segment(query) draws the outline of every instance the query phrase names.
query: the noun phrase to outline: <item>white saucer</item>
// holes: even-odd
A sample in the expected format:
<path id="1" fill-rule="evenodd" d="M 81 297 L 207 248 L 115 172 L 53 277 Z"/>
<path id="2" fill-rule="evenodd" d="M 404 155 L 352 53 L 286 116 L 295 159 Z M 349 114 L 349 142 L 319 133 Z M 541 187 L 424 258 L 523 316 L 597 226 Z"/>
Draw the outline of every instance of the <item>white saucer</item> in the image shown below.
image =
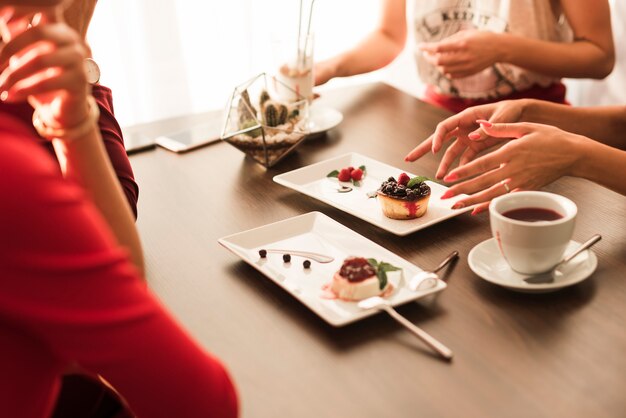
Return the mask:
<path id="1" fill-rule="evenodd" d="M 487 281 L 519 292 L 536 293 L 541 293 L 555 291 L 562 288 L 576 284 L 584 280 L 594 272 L 597 266 L 597 258 L 591 250 L 584 251 L 562 267 L 554 276 L 555 280 L 551 283 L 528 283 L 524 280 L 530 276 L 518 273 L 512 270 L 500 252 L 495 239 L 491 238 L 475 246 L 468 255 L 468 263 L 473 272 Z M 565 254 L 570 253 L 581 244 L 574 241 L 570 241 L 566 250 Z"/>
<path id="2" fill-rule="evenodd" d="M 341 112 L 333 108 L 313 105 L 309 110 L 309 120 L 308 125 L 309 131 L 309 135 L 314 135 L 322 133 L 335 127 L 343 120 L 343 116 Z"/>

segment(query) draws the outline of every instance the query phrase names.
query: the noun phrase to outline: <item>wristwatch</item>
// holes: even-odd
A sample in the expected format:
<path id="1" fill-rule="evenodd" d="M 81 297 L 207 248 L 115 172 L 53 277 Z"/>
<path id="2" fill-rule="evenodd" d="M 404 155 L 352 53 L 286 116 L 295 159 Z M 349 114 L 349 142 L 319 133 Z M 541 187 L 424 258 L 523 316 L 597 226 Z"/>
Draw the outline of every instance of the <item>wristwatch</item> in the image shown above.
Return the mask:
<path id="1" fill-rule="evenodd" d="M 100 69 L 96 61 L 91 58 L 86 58 L 84 62 L 87 74 L 87 80 L 91 85 L 96 84 L 99 82 L 101 74 Z"/>

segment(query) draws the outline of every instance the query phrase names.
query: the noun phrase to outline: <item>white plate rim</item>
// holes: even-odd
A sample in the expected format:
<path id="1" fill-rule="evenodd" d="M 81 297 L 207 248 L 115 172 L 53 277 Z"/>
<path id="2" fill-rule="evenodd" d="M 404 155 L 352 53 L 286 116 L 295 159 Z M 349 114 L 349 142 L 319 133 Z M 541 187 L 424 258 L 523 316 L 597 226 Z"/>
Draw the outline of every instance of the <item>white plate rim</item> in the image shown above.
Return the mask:
<path id="1" fill-rule="evenodd" d="M 325 221 L 330 223 L 344 233 L 351 234 L 371 246 L 377 247 L 382 251 L 391 254 L 396 258 L 402 261 L 405 265 L 409 265 L 416 270 L 423 271 L 420 267 L 402 257 L 401 257 L 382 246 L 350 229 L 326 215 L 317 211 L 314 211 L 299 215 L 226 236 L 218 239 L 218 243 L 258 271 L 298 300 L 301 303 L 332 326 L 341 327 L 379 313 L 378 309 L 364 310 L 360 311 L 349 318 L 335 320 L 310 304 L 282 282 L 268 270 L 264 269 L 243 253 L 237 249 L 237 247 L 231 240 L 246 234 L 254 234 L 264 229 L 273 228 L 289 222 L 295 222 L 300 219 L 308 217 L 321 217 Z M 412 302 L 429 295 L 440 292 L 446 288 L 447 284 L 438 278 L 436 287 L 430 289 L 411 292 L 411 296 L 403 299 L 389 300 L 391 306 L 397 306 Z"/>
<path id="2" fill-rule="evenodd" d="M 521 281 L 519 285 L 512 283 L 501 281 L 485 273 L 483 269 L 476 264 L 477 253 L 485 247 L 497 245 L 494 237 L 492 237 L 477 244 L 472 248 L 468 254 L 468 264 L 471 270 L 480 278 L 490 283 L 512 290 L 527 293 L 544 293 L 558 290 L 575 285 L 589 278 L 594 273 L 597 268 L 598 261 L 596 256 L 592 249 L 587 250 L 589 254 L 591 264 L 588 268 L 588 272 L 576 278 L 552 283 L 542 283 L 534 284 Z M 578 241 L 570 240 L 569 245 L 579 245 Z"/>
<path id="3" fill-rule="evenodd" d="M 308 135 L 316 135 L 325 132 L 334 128 L 342 122 L 344 118 L 343 113 L 336 109 L 331 107 L 325 106 L 316 106 L 315 104 L 310 107 L 309 113 L 309 117 L 310 121 L 315 118 L 310 115 L 313 113 L 319 113 L 326 112 L 333 115 L 334 119 L 332 123 L 327 126 L 310 129 Z"/>
<path id="4" fill-rule="evenodd" d="M 456 210 L 450 210 L 448 215 L 427 222 L 423 222 L 423 218 L 403 221 L 397 221 L 389 219 L 385 220 L 388 224 L 378 222 L 374 219 L 364 215 L 346 206 L 339 205 L 315 193 L 311 193 L 304 188 L 287 180 L 286 177 L 310 170 L 314 170 L 315 168 L 329 163 L 336 160 L 339 161 L 349 158 L 361 161 L 367 160 L 376 164 L 388 168 L 390 172 L 405 172 L 412 177 L 416 175 L 409 172 L 379 161 L 373 158 L 354 152 L 350 152 L 345 154 L 318 162 L 274 176 L 273 181 L 286 187 L 311 197 L 352 215 L 384 230 L 399 236 L 405 236 L 448 219 L 458 216 L 473 209 L 473 205 L 468 207 Z M 457 200 L 459 200 L 466 195 L 459 195 L 449 200 L 451 206 Z M 435 183 L 440 187 L 448 187 Z"/>

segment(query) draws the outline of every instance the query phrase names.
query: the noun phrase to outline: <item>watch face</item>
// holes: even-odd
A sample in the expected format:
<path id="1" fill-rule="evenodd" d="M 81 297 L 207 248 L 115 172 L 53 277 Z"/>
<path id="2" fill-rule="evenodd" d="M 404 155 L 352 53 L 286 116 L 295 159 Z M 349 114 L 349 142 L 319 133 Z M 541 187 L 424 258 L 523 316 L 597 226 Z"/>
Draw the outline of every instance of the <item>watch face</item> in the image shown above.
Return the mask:
<path id="1" fill-rule="evenodd" d="M 87 74 L 87 81 L 91 84 L 95 84 L 99 82 L 100 76 L 100 70 L 98 64 L 94 60 L 90 58 L 85 58 L 85 66 Z"/>

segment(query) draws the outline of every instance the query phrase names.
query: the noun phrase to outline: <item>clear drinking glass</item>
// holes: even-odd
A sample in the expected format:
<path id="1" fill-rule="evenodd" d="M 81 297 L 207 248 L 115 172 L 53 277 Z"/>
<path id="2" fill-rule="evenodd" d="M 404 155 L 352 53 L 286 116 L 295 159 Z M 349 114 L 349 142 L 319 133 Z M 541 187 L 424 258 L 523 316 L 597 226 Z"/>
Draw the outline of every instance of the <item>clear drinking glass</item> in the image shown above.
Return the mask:
<path id="1" fill-rule="evenodd" d="M 299 39 L 295 36 L 291 37 L 273 35 L 274 63 L 274 77 L 281 83 L 275 83 L 274 89 L 280 98 L 285 101 L 291 102 L 296 101 L 303 97 L 310 103 L 313 98 L 313 89 L 314 79 L 313 75 L 314 43 L 314 35 L 310 33 L 307 35 L 302 35 Z"/>

